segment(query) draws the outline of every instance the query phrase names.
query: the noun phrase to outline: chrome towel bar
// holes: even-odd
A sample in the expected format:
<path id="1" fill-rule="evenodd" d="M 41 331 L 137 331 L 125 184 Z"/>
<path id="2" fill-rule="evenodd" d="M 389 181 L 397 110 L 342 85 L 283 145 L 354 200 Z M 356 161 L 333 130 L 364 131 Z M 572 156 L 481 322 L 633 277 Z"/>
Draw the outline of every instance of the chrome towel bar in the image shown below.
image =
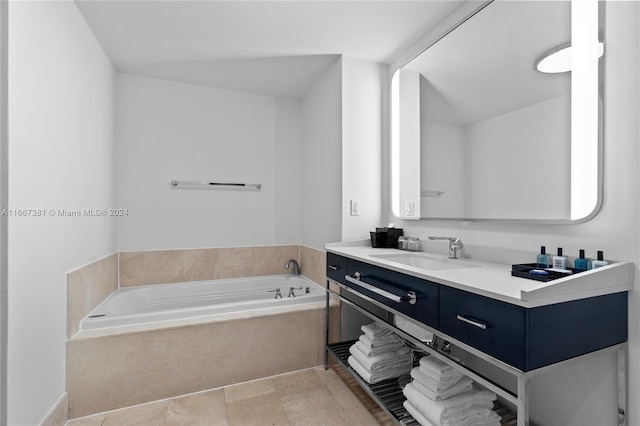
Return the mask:
<path id="1" fill-rule="evenodd" d="M 182 186 L 188 187 L 193 186 L 201 186 L 211 188 L 227 188 L 250 189 L 254 189 L 261 190 L 261 184 L 237 183 L 210 182 L 198 181 L 183 181 L 171 180 L 171 188 L 176 188 Z"/>

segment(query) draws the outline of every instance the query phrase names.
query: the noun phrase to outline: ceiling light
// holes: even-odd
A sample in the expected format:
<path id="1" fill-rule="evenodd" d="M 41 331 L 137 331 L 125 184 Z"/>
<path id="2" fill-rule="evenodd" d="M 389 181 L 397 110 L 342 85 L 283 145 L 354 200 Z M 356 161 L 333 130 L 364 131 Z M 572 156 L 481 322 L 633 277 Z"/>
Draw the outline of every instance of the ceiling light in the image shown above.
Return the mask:
<path id="1" fill-rule="evenodd" d="M 559 73 L 571 71 L 572 67 L 572 51 L 571 44 L 568 43 L 557 47 L 550 51 L 544 54 L 541 58 L 536 61 L 534 68 L 538 71 L 545 73 Z M 604 52 L 604 43 L 598 43 L 598 58 L 602 57 Z"/>

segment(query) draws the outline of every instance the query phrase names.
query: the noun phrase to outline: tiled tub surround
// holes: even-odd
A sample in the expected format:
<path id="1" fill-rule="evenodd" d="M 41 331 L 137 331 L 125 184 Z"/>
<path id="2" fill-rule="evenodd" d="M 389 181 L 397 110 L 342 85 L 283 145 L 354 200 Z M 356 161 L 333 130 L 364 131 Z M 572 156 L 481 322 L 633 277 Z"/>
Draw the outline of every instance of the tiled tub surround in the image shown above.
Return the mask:
<path id="1" fill-rule="evenodd" d="M 273 314 L 249 314 L 245 318 L 227 319 L 188 325 L 170 324 L 162 328 L 126 332 L 96 337 L 87 332 L 75 333 L 70 325 L 70 335 L 75 336 L 67 341 L 67 390 L 69 397 L 69 419 L 75 418 L 124 407 L 312 367 L 322 364 L 324 357 L 325 310 L 316 303 L 307 308 Z M 283 274 L 283 264 L 291 257 L 299 261 L 303 274 L 324 286 L 325 255 L 323 251 L 297 246 L 180 250 L 120 253 L 120 286 L 164 283 L 177 280 L 192 281 L 233 277 Z M 79 310 L 70 306 L 84 301 L 77 298 L 80 293 L 69 285 L 70 312 Z M 338 322 L 340 314 L 337 305 L 331 312 Z M 90 287 L 92 281 L 86 278 L 81 282 Z M 98 268 L 94 264 L 85 268 Z"/>
<path id="2" fill-rule="evenodd" d="M 82 319 L 112 293 L 118 288 L 118 253 L 115 253 L 90 263 L 67 274 L 67 338 L 73 337 L 79 330 L 79 324 Z"/>
<path id="3" fill-rule="evenodd" d="M 236 248 L 217 248 L 151 251 L 120 252 L 120 287 L 209 280 L 281 274 L 286 273 L 284 265 L 287 260 L 293 258 L 300 262 L 300 246 L 296 245 L 279 246 L 250 247 Z"/>
<path id="4" fill-rule="evenodd" d="M 76 338 L 67 342 L 67 390 L 69 397 L 69 419 L 152 401 L 312 367 L 322 364 L 324 353 L 324 307 L 301 311 L 204 324 L 106 336 L 95 338 Z"/>

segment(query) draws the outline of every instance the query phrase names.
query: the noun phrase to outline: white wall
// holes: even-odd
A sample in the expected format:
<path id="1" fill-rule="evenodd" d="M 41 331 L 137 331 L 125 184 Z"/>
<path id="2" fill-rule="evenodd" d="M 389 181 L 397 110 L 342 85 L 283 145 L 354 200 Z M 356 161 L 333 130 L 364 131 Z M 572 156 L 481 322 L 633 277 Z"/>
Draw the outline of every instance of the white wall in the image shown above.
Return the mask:
<path id="1" fill-rule="evenodd" d="M 369 237 L 369 232 L 382 225 L 381 192 L 381 129 L 380 125 L 381 107 L 381 65 L 350 57 L 342 56 L 342 240 L 365 238 Z M 358 200 L 360 204 L 359 216 L 350 216 L 350 200 Z"/>
<path id="2" fill-rule="evenodd" d="M 455 125 L 422 120 L 420 127 L 420 169 L 421 207 L 420 213 L 422 217 L 465 217 L 465 199 L 468 180 L 467 165 L 465 161 L 467 147 L 464 128 Z M 444 191 L 442 195 L 436 195 L 432 191 Z"/>
<path id="3" fill-rule="evenodd" d="M 338 58 L 329 68 L 302 100 L 303 143 L 302 166 L 303 197 L 302 218 L 304 225 L 302 232 L 301 244 L 320 249 L 328 242 L 341 241 L 342 199 L 342 80 L 341 68 L 342 58 Z"/>
<path id="4" fill-rule="evenodd" d="M 117 249 L 122 250 L 186 248 L 282 244 L 298 244 L 301 230 L 301 111 L 300 102 L 208 87 L 118 73 L 116 88 L 116 164 L 115 189 L 117 207 L 128 209 L 129 215 L 116 219 Z M 255 183 L 261 183 L 262 190 L 171 189 L 171 180 Z"/>
<path id="5" fill-rule="evenodd" d="M 524 218 L 567 219 L 571 217 L 571 170 L 567 165 L 571 164 L 571 146 L 565 142 L 571 139 L 570 95 L 558 97 L 467 126 L 467 147 L 471 161 L 468 165 L 469 183 L 466 194 L 467 217 L 490 218 Z"/>
<path id="6" fill-rule="evenodd" d="M 112 207 L 112 112 L 113 68 L 72 1 L 9 2 L 9 208 L 14 209 L 45 209 L 47 217 L 9 217 L 9 260 L 8 403 L 8 425 L 38 425 L 61 397 L 65 389 L 66 271 L 113 252 L 113 221 L 107 217 L 55 217 L 48 214 L 49 209 L 89 209 Z"/>
<path id="7" fill-rule="evenodd" d="M 424 250 L 447 254 L 446 243 L 425 240 L 428 235 L 440 235 L 459 236 L 466 245 L 460 253 L 462 257 L 474 257 L 506 263 L 532 261 L 540 245 L 546 245 L 549 250 L 555 251 L 555 247 L 563 247 L 566 254 L 575 257 L 581 248 L 586 249 L 589 256 L 593 257 L 596 250 L 604 250 L 607 259 L 640 263 L 640 226 L 639 211 L 640 189 L 637 164 L 640 159 L 637 143 L 640 137 L 638 125 L 640 88 L 638 79 L 639 71 L 640 36 L 639 31 L 640 14 L 638 2 L 606 2 L 606 29 L 604 37 L 607 43 L 605 58 L 605 175 L 604 202 L 601 212 L 590 222 L 574 225 L 535 225 L 433 221 L 399 221 L 405 228 L 405 233 L 422 237 Z M 640 294 L 637 289 L 638 274 L 636 265 L 636 288 L 630 294 L 629 374 L 628 425 L 640 425 L 640 408 L 636 403 L 640 398 Z M 609 424 L 615 424 L 615 388 L 585 382 L 584 376 L 568 375 L 564 383 L 584 383 L 595 390 L 581 405 L 582 412 L 572 419 L 570 413 L 561 413 L 567 420 L 565 424 L 585 425 L 579 421 L 588 417 L 596 421 L 606 414 Z M 554 401 L 562 401 L 568 394 L 562 386 L 544 386 L 543 391 Z M 583 366 L 577 374 L 582 374 L 592 367 L 599 368 L 597 361 L 593 365 Z M 607 382 L 615 373 L 610 370 L 600 376 Z M 609 411 L 605 413 L 598 410 L 605 404 Z M 389 207 L 387 214 L 390 220 L 395 220 Z M 609 360 L 608 368 L 612 367 L 613 360 Z"/>

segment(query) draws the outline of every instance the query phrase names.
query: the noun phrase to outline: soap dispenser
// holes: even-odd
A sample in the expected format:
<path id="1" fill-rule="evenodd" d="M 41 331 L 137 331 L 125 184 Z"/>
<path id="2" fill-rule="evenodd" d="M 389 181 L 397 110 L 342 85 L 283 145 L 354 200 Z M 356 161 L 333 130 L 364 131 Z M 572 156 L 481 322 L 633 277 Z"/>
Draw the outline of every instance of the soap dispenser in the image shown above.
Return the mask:
<path id="1" fill-rule="evenodd" d="M 585 250 L 580 248 L 579 253 L 579 258 L 576 259 L 574 263 L 574 270 L 577 272 L 582 272 L 587 270 L 591 268 L 590 261 L 590 260 L 585 258 Z"/>

